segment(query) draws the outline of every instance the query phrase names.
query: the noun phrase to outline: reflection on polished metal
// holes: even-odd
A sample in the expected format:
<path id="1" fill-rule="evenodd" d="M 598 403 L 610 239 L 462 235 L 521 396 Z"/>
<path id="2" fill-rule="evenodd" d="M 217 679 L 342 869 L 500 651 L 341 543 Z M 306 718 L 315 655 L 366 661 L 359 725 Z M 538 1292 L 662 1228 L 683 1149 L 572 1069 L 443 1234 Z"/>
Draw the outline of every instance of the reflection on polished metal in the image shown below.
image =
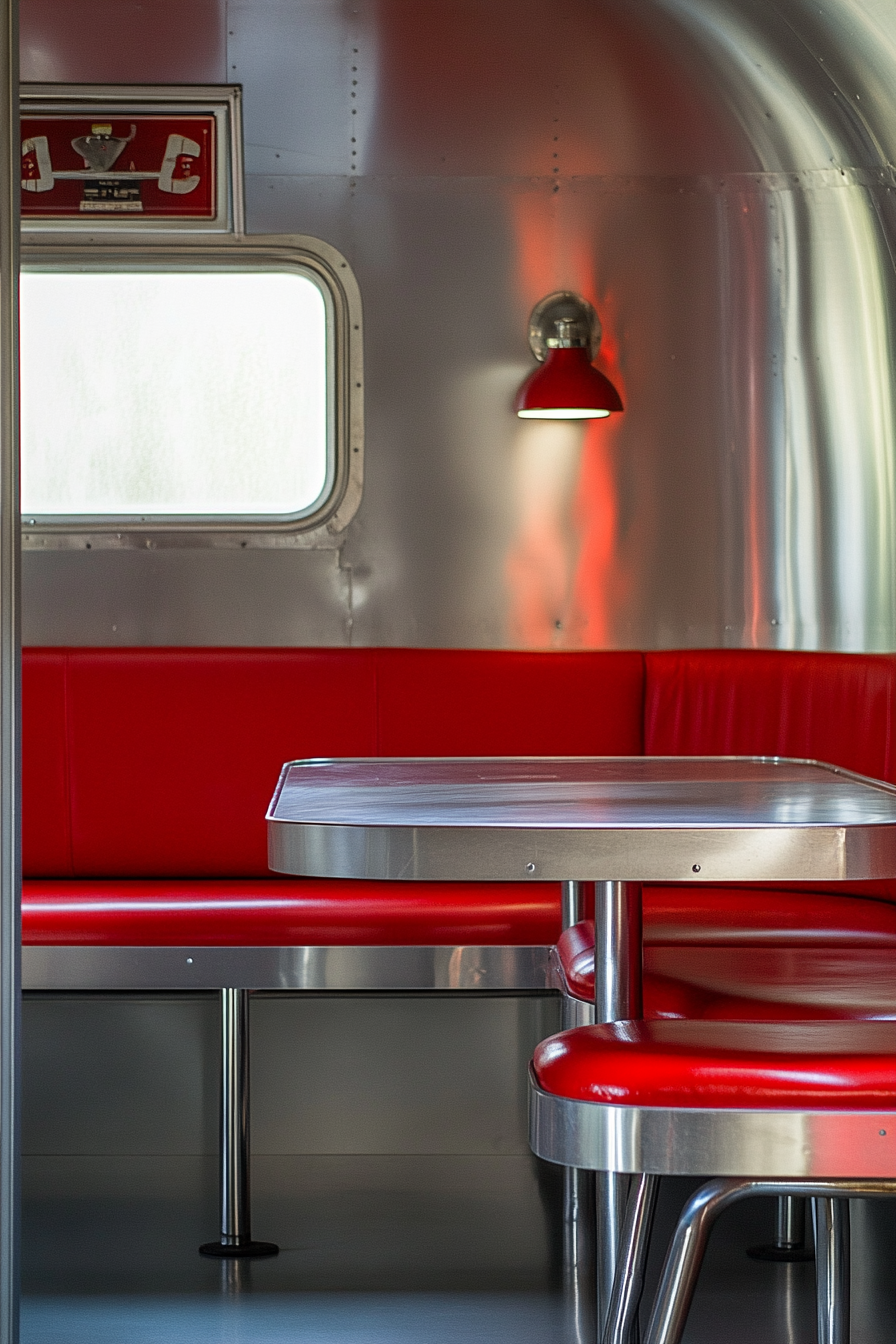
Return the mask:
<path id="1" fill-rule="evenodd" d="M 226 1256 L 221 1258 L 220 1269 L 220 1284 L 222 1297 L 235 1297 L 252 1289 L 252 1258 Z"/>
<path id="2" fill-rule="evenodd" d="M 845 1179 L 841 1181 L 796 1182 L 788 1183 L 758 1179 L 732 1180 L 716 1179 L 705 1184 L 688 1200 L 681 1215 L 665 1261 L 644 1344 L 680 1344 L 708 1236 L 717 1216 L 733 1203 L 754 1195 L 793 1193 L 812 1197 L 816 1213 L 816 1235 L 821 1249 L 817 1258 L 818 1344 L 849 1344 L 849 1312 L 848 1197 L 890 1197 L 896 1196 L 896 1180 Z"/>
<path id="3" fill-rule="evenodd" d="M 222 988 L 221 993 L 221 1024 L 222 1034 L 220 1138 L 219 1166 L 220 1180 L 220 1241 L 203 1244 L 199 1249 L 203 1255 L 218 1257 L 263 1257 L 277 1254 L 279 1249 L 274 1243 L 253 1241 L 251 1235 L 249 1114 L 249 994 L 246 989 Z"/>
<path id="4" fill-rule="evenodd" d="M 563 1165 L 593 1168 L 599 1172 L 650 1172 L 669 1175 L 705 1175 L 707 1169 L 725 1176 L 750 1176 L 759 1169 L 772 1178 L 850 1177 L 857 1168 L 884 1177 L 896 1168 L 896 1112 L 782 1111 L 614 1106 L 559 1097 L 543 1092 L 530 1074 L 530 1144 L 538 1156 Z M 869 1028 L 882 1027 L 892 1041 L 893 1027 L 891 1023 L 868 1023 Z"/>
<path id="5" fill-rule="evenodd" d="M 836 880 L 863 879 L 896 871 L 896 789 L 827 765 L 775 758 L 620 757 L 600 758 L 369 759 L 295 762 L 285 765 L 268 813 L 269 864 L 275 871 L 325 877 L 413 880 L 568 880 L 571 870 L 584 880 L 679 881 Z"/>
<path id="6" fill-rule="evenodd" d="M 636 883 L 603 881 L 595 883 L 595 1022 L 610 1022 L 642 1017 L 641 891 Z M 611 1170 L 599 1170 L 596 1175 L 597 1247 L 597 1307 L 599 1324 L 604 1330 L 608 1321 L 629 1185 L 627 1176 Z"/>
<path id="7" fill-rule="evenodd" d="M 613 1283 L 601 1344 L 631 1344 L 639 1306 L 644 1286 L 644 1278 L 659 1185 L 659 1176 L 640 1174 L 632 1177 L 619 1249 L 618 1264 Z"/>
<path id="8" fill-rule="evenodd" d="M 0 228 L 0 1342 L 15 1344 L 19 1337 L 20 1171 L 20 890 L 21 886 L 20 815 L 21 774 L 20 753 L 19 500 L 17 310 L 19 247 L 19 228 L 18 5 L 12 0 L 0 4 Z"/>
<path id="9" fill-rule="evenodd" d="M 545 991 L 554 987 L 550 977 L 550 946 L 441 946 L 232 947 L 67 947 L 46 945 L 23 948 L 23 987 L 27 990 L 218 990 L 229 983 L 262 990 L 327 991 L 376 990 L 413 991 Z"/>
<path id="10" fill-rule="evenodd" d="M 776 1205 L 775 1238 L 774 1243 L 752 1247 L 746 1252 L 753 1259 L 775 1262 L 797 1262 L 813 1260 L 814 1252 L 805 1244 L 806 1200 L 791 1196 L 778 1198 Z"/>
<path id="11" fill-rule="evenodd" d="M 812 1201 L 816 1251 L 817 1302 L 817 1344 L 849 1344 L 850 1294 L 850 1263 L 849 1198 L 826 1198 L 814 1197 Z"/>

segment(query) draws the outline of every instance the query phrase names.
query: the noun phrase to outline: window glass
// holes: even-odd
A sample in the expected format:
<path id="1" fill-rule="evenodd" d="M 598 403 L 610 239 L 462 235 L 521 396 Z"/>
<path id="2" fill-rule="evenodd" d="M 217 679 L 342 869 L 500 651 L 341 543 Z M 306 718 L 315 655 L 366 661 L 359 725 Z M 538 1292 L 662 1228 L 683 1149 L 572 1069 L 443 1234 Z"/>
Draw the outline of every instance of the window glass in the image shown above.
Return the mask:
<path id="1" fill-rule="evenodd" d="M 103 271 L 25 270 L 21 278 L 22 509 L 27 516 L 40 517 L 282 517 L 310 513 L 327 493 L 332 473 L 328 405 L 327 306 L 319 285 L 298 271 Z"/>

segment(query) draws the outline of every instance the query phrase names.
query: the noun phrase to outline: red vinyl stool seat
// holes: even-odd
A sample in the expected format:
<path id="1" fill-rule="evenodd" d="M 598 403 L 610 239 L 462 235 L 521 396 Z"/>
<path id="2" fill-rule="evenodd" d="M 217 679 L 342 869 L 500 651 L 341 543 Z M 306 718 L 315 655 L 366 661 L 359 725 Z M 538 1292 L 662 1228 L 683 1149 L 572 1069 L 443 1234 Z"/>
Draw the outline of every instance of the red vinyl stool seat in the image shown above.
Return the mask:
<path id="1" fill-rule="evenodd" d="M 648 1018 L 687 1017 L 736 1019 L 896 1018 L 896 904 L 859 895 L 778 889 L 646 887 L 644 891 L 644 1016 Z M 555 978 L 565 994 L 582 1002 L 594 1002 L 594 925 L 585 919 L 562 933 L 555 950 Z"/>
<path id="2" fill-rule="evenodd" d="M 815 1222 L 818 1344 L 849 1344 L 849 1196 L 896 1196 L 896 1023 L 863 1021 L 741 1022 L 678 1020 L 635 1020 L 579 1027 L 548 1038 L 537 1047 L 531 1069 L 530 1143 L 537 1155 L 571 1168 L 633 1173 L 613 1286 L 602 1337 L 604 1344 L 630 1344 L 643 1282 L 659 1175 L 718 1174 L 687 1202 L 669 1247 L 644 1344 L 679 1344 L 710 1228 L 718 1214 L 734 1201 L 755 1194 L 811 1197 Z"/>
<path id="3" fill-rule="evenodd" d="M 575 1100 L 617 1106 L 648 1107 L 826 1110 L 883 1111 L 896 1109 L 896 1025 L 887 1023 L 646 1021 L 640 1020 L 585 1026 L 550 1037 L 537 1046 L 531 1068 L 540 1087 L 551 1094 Z M 896 1176 L 896 1129 L 891 1148 Z"/>

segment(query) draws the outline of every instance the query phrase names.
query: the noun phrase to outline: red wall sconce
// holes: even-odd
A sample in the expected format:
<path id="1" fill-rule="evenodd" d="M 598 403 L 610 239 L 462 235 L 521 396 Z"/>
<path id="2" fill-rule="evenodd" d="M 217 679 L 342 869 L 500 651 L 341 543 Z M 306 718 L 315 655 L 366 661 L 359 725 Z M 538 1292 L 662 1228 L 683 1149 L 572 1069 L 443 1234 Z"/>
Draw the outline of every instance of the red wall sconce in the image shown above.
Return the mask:
<path id="1" fill-rule="evenodd" d="M 515 410 L 522 419 L 597 419 L 623 410 L 622 402 L 614 386 L 592 363 L 600 344 L 601 328 L 595 309 L 588 301 L 571 291 L 559 291 L 546 296 L 534 307 L 529 322 L 529 343 L 533 353 L 540 363 L 521 386 L 515 401 Z"/>

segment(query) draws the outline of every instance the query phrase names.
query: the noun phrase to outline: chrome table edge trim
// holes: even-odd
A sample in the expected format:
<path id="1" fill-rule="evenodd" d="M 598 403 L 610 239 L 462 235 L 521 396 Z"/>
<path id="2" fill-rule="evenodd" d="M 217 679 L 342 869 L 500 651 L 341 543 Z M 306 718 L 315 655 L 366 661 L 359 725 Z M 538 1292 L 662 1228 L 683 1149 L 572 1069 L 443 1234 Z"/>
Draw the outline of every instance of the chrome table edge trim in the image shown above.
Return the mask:
<path id="1" fill-rule="evenodd" d="M 268 862 L 274 872 L 324 878 L 429 881 L 445 880 L 447 872 L 454 881 L 567 881 L 573 872 L 577 880 L 710 884 L 725 882 L 854 881 L 890 877 L 896 872 L 896 824 L 659 831 L 501 828 L 464 828 L 462 844 L 454 827 L 355 826 L 268 820 Z"/>

